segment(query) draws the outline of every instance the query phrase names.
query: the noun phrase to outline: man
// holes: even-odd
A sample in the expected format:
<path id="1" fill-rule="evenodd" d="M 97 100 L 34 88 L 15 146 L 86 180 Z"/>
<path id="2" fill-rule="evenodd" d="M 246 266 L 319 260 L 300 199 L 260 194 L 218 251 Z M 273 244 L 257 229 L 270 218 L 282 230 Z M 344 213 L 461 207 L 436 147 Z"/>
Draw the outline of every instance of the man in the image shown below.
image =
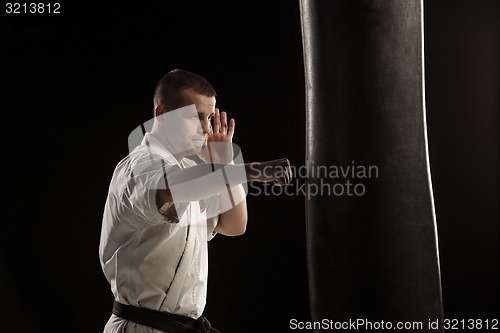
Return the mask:
<path id="1" fill-rule="evenodd" d="M 228 236 L 242 235 L 246 230 L 247 214 L 245 183 L 249 181 L 273 182 L 278 185 L 285 185 L 291 181 L 290 163 L 284 158 L 266 162 L 236 163 L 232 141 L 235 130 L 235 121 L 216 108 L 216 92 L 210 83 L 200 75 L 176 68 L 164 75 L 157 84 L 154 94 L 154 117 L 151 131 L 145 133 L 141 143 L 116 166 L 110 184 L 104 211 L 99 252 L 100 260 L 105 275 L 111 286 L 115 301 L 112 314 L 104 329 L 104 333 L 127 332 L 217 332 L 203 315 L 206 299 L 208 267 L 207 242 L 217 234 Z M 199 156 L 199 163 L 188 157 Z"/>

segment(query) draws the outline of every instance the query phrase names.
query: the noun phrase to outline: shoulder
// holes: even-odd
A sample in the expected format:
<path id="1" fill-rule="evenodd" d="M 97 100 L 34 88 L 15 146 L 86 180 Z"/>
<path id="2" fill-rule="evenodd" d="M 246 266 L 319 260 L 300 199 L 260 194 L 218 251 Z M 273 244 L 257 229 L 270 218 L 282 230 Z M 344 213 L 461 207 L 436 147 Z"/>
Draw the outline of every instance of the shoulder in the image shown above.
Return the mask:
<path id="1" fill-rule="evenodd" d="M 131 177 L 140 176 L 151 175 L 151 172 L 162 170 L 165 166 L 165 163 L 162 163 L 162 158 L 158 154 L 154 154 L 150 149 L 143 145 L 137 147 L 126 156 L 119 161 L 115 169 L 115 172 L 128 174 Z"/>

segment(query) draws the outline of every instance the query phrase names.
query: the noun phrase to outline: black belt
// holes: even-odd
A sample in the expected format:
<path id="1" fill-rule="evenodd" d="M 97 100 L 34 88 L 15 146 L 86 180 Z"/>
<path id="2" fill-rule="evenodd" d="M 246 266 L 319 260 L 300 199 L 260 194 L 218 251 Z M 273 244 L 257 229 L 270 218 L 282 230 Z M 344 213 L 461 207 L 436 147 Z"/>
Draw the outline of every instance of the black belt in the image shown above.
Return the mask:
<path id="1" fill-rule="evenodd" d="M 169 333 L 200 333 L 219 332 L 212 328 L 208 320 L 203 316 L 197 319 L 173 314 L 165 312 L 123 304 L 116 301 L 114 301 L 113 308 L 113 314 L 124 319 L 146 326 L 154 328 Z"/>

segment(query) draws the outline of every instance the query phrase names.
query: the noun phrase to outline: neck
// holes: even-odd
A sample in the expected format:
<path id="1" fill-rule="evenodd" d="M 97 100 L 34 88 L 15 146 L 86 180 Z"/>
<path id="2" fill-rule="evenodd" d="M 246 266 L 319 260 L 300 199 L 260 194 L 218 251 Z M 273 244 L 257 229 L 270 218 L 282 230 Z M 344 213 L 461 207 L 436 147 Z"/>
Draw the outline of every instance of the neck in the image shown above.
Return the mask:
<path id="1" fill-rule="evenodd" d="M 153 125 L 153 127 L 151 131 L 151 135 L 153 135 L 160 143 L 163 147 L 167 149 L 178 162 L 179 162 L 187 155 L 183 152 L 173 153 L 175 149 L 172 145 L 168 139 L 163 133 L 163 131 L 159 130 L 157 127 Z"/>
<path id="2" fill-rule="evenodd" d="M 183 153 L 179 153 L 177 154 L 173 154 L 173 155 L 179 163 L 185 156 Z"/>

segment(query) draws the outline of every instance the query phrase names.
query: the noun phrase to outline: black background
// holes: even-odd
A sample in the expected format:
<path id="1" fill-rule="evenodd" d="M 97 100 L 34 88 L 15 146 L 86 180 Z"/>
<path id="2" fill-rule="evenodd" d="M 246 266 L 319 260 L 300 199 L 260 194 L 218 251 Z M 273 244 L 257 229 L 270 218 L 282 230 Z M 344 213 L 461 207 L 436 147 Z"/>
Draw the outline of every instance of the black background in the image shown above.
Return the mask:
<path id="1" fill-rule="evenodd" d="M 136 126 L 152 117 L 152 92 L 157 80 L 169 69 L 182 68 L 201 74 L 212 82 L 218 93 L 217 105 L 238 121 L 234 141 L 241 146 L 245 162 L 288 157 L 294 166 L 304 165 L 305 145 L 305 97 L 299 3 L 295 1 L 240 2 L 146 1 L 140 3 L 99 5 L 82 2 L 63 4 L 60 14 L 6 14 L 2 7 L 1 26 L 2 127 L 4 154 L 3 161 L 5 217 L 2 221 L 0 257 L 2 296 L 0 319 L 7 332 L 100 332 L 111 313 L 112 295 L 99 265 L 98 250 L 103 206 L 113 166 L 128 152 L 127 136 Z M 499 1 L 433 1 L 424 1 L 426 99 L 430 157 L 438 228 L 445 318 L 499 318 L 498 148 L 498 41 Z M 300 196 L 248 196 L 249 222 L 246 234 L 240 237 L 216 237 L 209 245 L 210 265 L 208 299 L 205 314 L 221 332 L 289 332 L 289 319 L 310 320 L 308 297 L 304 198 Z"/>

